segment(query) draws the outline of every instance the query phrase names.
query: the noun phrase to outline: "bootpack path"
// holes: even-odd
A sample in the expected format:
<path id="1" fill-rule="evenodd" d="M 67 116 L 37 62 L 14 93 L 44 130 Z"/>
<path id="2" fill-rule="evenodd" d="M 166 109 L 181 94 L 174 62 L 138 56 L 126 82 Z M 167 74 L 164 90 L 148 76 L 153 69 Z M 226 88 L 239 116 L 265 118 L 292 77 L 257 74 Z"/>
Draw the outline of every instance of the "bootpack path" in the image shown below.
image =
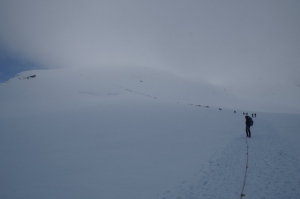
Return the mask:
<path id="1" fill-rule="evenodd" d="M 290 143 L 286 140 L 269 124 L 262 120 L 254 118 L 254 127 L 251 128 L 252 134 L 252 138 L 247 138 L 249 155 L 248 158 L 248 169 L 244 193 L 246 199 L 266 199 L 270 198 L 275 199 L 291 199 L 300 198 L 300 169 L 297 158 L 294 154 L 294 150 Z M 241 131 L 241 136 L 236 138 L 230 145 L 220 152 L 214 155 L 215 158 L 211 159 L 208 166 L 202 168 L 189 179 L 179 184 L 174 190 L 170 190 L 161 195 L 161 199 L 175 199 L 224 198 L 240 198 L 244 178 L 246 162 L 246 147 L 244 127 L 241 125 L 234 130 Z"/>

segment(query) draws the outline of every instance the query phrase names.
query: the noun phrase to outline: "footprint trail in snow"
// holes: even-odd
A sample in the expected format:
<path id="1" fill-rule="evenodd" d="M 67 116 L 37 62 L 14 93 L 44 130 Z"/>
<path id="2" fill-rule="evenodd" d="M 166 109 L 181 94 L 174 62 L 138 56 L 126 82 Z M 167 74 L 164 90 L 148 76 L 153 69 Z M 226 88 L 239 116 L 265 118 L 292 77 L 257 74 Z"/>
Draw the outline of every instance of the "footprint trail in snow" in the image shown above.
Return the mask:
<path id="1" fill-rule="evenodd" d="M 276 199 L 300 198 L 300 173 L 299 160 L 295 158 L 294 150 L 290 143 L 277 133 L 269 124 L 258 119 L 255 122 L 255 126 L 251 129 L 252 133 L 252 138 L 247 138 L 249 155 L 248 158 L 248 169 L 244 194 L 246 199 L 265 199 L 269 198 Z M 241 132 L 241 136 L 234 139 L 232 143 L 221 151 L 215 154 L 213 158 L 209 161 L 208 165 L 203 165 L 201 169 L 191 178 L 181 183 L 174 189 L 160 195 L 160 199 L 199 199 L 203 198 L 207 199 L 214 198 L 240 198 L 244 178 L 247 154 L 245 138 L 245 134 L 242 129 L 235 129 Z"/>

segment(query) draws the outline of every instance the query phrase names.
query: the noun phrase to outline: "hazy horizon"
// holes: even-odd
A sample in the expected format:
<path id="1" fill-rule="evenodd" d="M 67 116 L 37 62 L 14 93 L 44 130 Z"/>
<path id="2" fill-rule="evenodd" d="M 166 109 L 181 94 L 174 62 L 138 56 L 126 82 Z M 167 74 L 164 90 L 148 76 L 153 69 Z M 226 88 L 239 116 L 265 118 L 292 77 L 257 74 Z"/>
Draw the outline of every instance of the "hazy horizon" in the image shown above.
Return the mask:
<path id="1" fill-rule="evenodd" d="M 262 98 L 267 100 L 273 97 L 276 101 L 299 105 L 300 87 L 300 56 L 300 15 L 299 11 L 300 2 L 295 0 L 289 1 L 274 0 L 270 1 L 239 1 L 235 0 L 225 1 L 212 0 L 202 1 L 135 1 L 131 0 L 99 1 L 72 1 L 4 0 L 0 2 L 0 75 L 12 74 L 16 71 L 38 69 L 73 67 L 94 67 L 103 68 L 114 65 L 123 68 L 130 66 L 151 67 L 170 71 L 192 79 L 200 79 L 222 87 L 235 94 L 250 99 Z"/>

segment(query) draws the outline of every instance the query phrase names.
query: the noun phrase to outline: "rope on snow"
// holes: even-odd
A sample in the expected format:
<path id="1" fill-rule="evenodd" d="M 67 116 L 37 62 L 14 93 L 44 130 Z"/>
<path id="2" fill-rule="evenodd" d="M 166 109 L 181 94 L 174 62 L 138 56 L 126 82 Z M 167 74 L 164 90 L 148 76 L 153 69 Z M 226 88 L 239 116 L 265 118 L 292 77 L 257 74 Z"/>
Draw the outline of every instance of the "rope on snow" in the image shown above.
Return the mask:
<path id="1" fill-rule="evenodd" d="M 245 196 L 244 191 L 246 181 L 248 166 L 248 147 L 247 136 L 246 139 L 246 143 L 247 151 L 246 150 L 247 154 L 246 158 L 247 156 L 246 161 L 246 167 L 245 171 L 243 184 L 241 193 L 240 198 L 241 199 Z"/>

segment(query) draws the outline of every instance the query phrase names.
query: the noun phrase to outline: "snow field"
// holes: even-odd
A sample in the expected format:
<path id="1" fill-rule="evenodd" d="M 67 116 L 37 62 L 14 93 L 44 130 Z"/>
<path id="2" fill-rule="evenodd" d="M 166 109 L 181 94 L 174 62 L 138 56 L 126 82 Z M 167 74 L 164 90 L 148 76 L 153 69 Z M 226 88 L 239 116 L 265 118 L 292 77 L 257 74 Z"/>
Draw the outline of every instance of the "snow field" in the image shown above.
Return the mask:
<path id="1" fill-rule="evenodd" d="M 189 99 L 195 104 L 197 97 L 201 99 L 202 91 L 207 89 L 212 93 L 206 97 L 208 103 L 210 95 L 212 103 L 217 103 L 225 99 L 231 99 L 225 103 L 240 104 L 240 99 L 231 101 L 233 96 L 222 97 L 222 92 L 203 85 L 201 92 L 189 91 L 190 83 L 180 84 L 186 92 L 178 94 L 178 88 L 167 92 L 172 85 L 163 85 L 170 76 L 163 75 L 156 84 L 161 85 L 161 89 L 150 86 L 150 81 L 155 82 L 151 76 L 140 75 L 128 78 L 121 74 L 102 74 L 100 80 L 96 73 L 81 73 L 65 70 L 34 72 L 38 75 L 35 79 L 25 80 L 12 79 L 10 83 L 0 85 L 0 161 L 0 198 L 50 199 L 55 198 L 73 199 L 94 198 L 117 199 L 121 198 L 140 199 L 160 199 L 229 198 L 239 198 L 242 187 L 246 161 L 246 150 L 244 117 L 240 109 L 234 115 L 233 110 L 224 108 L 221 112 L 217 107 L 206 108 L 188 105 Z M 300 155 L 299 144 L 300 136 L 299 115 L 267 113 L 258 113 L 252 129 L 252 138 L 248 139 L 249 153 L 249 165 L 245 190 L 246 198 L 299 198 L 300 177 L 299 163 Z M 22 75 L 27 76 L 31 72 L 26 72 Z M 211 104 L 199 103 L 206 106 Z M 190 97 L 193 92 L 197 94 Z"/>
<path id="2" fill-rule="evenodd" d="M 293 131 L 297 131 L 297 128 L 294 128 L 292 132 L 285 130 L 285 132 L 280 132 L 273 126 L 276 119 L 271 117 L 274 120 L 258 120 L 257 125 L 260 130 L 259 134 L 254 139 L 249 139 L 249 150 L 252 151 L 249 156 L 249 177 L 245 191 L 249 192 L 248 198 L 300 198 L 299 188 L 300 186 L 300 168 L 298 156 L 299 154 L 299 145 L 296 149 L 284 134 L 294 133 Z M 288 115 L 285 117 L 281 117 L 282 121 L 277 123 L 288 123 L 287 119 L 293 115 Z M 298 115 L 293 116 L 299 119 Z M 293 126 L 295 127 L 298 125 L 294 124 Z M 297 140 L 297 137 L 293 138 Z"/>
<path id="3" fill-rule="evenodd" d="M 300 171 L 298 155 L 299 155 L 299 147 L 298 149 L 291 145 L 290 141 L 283 136 L 279 134 L 272 127 L 269 122 L 275 118 L 269 118 L 269 120 L 265 120 L 258 118 L 254 118 L 255 125 L 252 129 L 252 137 L 247 139 L 249 149 L 248 170 L 244 192 L 246 196 L 244 198 L 262 199 L 271 198 L 299 198 L 300 194 Z M 165 193 L 162 198 L 167 199 L 172 198 L 181 199 L 186 198 L 190 199 L 203 198 L 239 198 L 241 193 L 246 163 L 246 150 L 245 135 L 241 134 L 235 138 L 229 145 L 219 152 L 214 154 L 209 161 L 208 172 L 202 169 L 187 181 L 183 182 L 170 193 Z M 286 119 L 292 115 L 281 116 L 281 119 Z M 276 118 L 276 114 L 272 115 Z"/>
<path id="4" fill-rule="evenodd" d="M 63 111 L 58 114 L 40 114 L 23 118 L 18 121 L 19 125 L 13 125 L 17 118 L 7 118 L 3 120 L 3 126 L 7 133 L 2 136 L 1 151 L 7 151 L 2 155 L 3 183 L 6 188 L 2 191 L 12 198 L 20 196 L 27 198 L 54 198 L 63 196 L 67 198 L 77 198 L 98 196 L 105 198 L 152 198 L 167 187 L 179 181 L 187 175 L 191 175 L 203 161 L 208 159 L 210 152 L 226 143 L 226 136 L 218 135 L 219 127 L 211 125 L 209 110 L 206 117 L 202 116 L 196 108 L 179 105 L 161 105 L 154 102 L 126 102 L 122 100 L 122 103 L 108 102 L 103 104 L 99 107 L 92 107 L 81 110 Z M 223 137 L 222 141 L 211 144 L 215 137 Z M 210 133 L 205 131 L 210 128 Z"/>

